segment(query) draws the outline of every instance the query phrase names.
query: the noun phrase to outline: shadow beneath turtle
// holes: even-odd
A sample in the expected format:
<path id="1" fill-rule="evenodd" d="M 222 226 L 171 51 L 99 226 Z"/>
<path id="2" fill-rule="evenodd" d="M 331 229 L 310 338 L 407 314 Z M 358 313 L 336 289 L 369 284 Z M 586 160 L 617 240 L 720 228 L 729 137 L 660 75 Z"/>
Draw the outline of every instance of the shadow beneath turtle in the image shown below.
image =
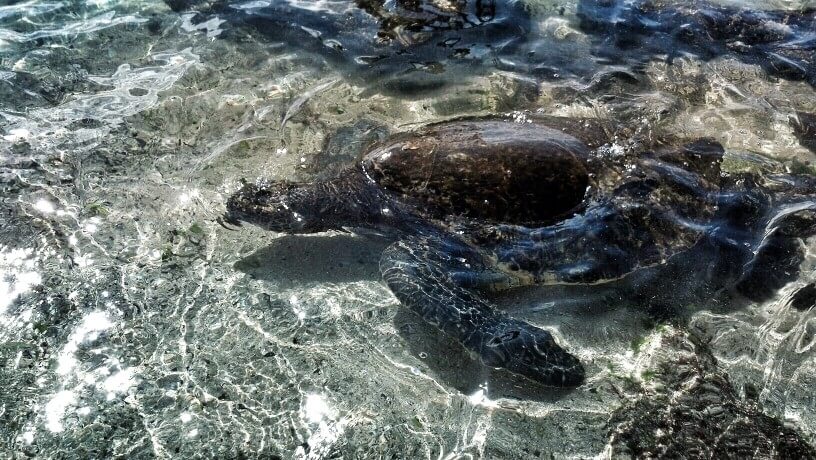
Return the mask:
<path id="1" fill-rule="evenodd" d="M 321 235 L 312 236 L 292 235 L 285 235 L 275 239 L 267 246 L 236 262 L 234 268 L 255 279 L 273 281 L 281 287 L 288 288 L 300 286 L 306 283 L 343 282 L 363 280 L 380 280 L 378 264 L 379 256 L 391 240 L 381 237 L 361 237 L 348 234 L 338 234 L 333 236 Z"/>
<path id="2" fill-rule="evenodd" d="M 380 254 L 394 240 L 376 235 L 357 236 L 350 234 L 329 235 L 310 235 L 285 235 L 275 239 L 271 244 L 258 250 L 236 262 L 233 267 L 253 278 L 276 283 L 281 288 L 295 288 L 314 283 L 349 282 L 363 280 L 381 280 L 378 265 Z M 486 395 L 492 399 L 503 398 L 549 402 L 562 398 L 572 390 L 544 386 L 528 379 L 503 370 L 486 367 L 475 357 L 470 354 L 457 342 L 423 320 L 407 308 L 399 306 L 393 321 L 396 329 L 412 355 L 421 359 L 432 376 L 448 387 L 454 388 L 464 394 L 473 394 L 486 387 Z"/>

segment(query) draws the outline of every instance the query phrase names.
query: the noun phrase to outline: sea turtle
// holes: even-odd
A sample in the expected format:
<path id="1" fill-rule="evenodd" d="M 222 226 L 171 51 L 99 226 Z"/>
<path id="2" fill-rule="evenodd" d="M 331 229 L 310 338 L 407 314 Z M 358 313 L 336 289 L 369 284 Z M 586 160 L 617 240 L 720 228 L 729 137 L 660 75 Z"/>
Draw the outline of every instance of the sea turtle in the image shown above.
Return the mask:
<path id="1" fill-rule="evenodd" d="M 580 360 L 560 347 L 549 332 L 501 312 L 482 294 L 518 286 L 545 283 L 595 283 L 618 278 L 639 268 L 657 264 L 697 243 L 716 211 L 723 148 L 715 142 L 705 139 L 646 152 L 628 152 L 606 146 L 599 149 L 592 129 L 566 129 L 570 123 L 523 123 L 493 119 L 454 121 L 431 125 L 410 133 L 395 136 L 367 151 L 359 162 L 342 171 L 337 177 L 312 183 L 264 182 L 246 185 L 229 198 L 225 220 L 232 223 L 248 222 L 276 232 L 308 233 L 347 228 L 366 228 L 395 233 L 399 238 L 382 253 L 380 267 L 383 278 L 398 300 L 460 343 L 490 367 L 503 368 L 550 386 L 578 386 L 586 374 Z"/>

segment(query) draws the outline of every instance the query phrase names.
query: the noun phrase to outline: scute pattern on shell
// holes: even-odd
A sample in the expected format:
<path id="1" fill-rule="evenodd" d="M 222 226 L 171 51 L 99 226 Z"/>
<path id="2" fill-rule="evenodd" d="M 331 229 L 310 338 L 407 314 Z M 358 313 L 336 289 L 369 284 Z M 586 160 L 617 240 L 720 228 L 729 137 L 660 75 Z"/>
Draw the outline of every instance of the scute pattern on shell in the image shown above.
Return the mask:
<path id="1" fill-rule="evenodd" d="M 544 126 L 493 121 L 465 122 L 432 126 L 409 137 L 394 139 L 368 153 L 361 166 L 377 184 L 407 200 L 432 217 L 439 218 L 448 215 L 458 215 L 497 222 L 538 225 L 559 220 L 575 210 L 582 203 L 589 180 L 586 162 L 590 150 L 576 138 Z"/>

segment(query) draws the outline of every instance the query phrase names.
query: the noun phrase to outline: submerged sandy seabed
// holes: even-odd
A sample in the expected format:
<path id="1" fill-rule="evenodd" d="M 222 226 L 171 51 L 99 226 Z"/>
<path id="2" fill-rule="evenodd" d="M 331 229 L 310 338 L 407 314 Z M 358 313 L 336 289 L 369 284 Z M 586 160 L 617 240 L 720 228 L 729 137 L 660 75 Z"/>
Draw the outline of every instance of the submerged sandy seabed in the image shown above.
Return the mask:
<path id="1" fill-rule="evenodd" d="M 709 304 L 691 305 L 687 327 L 657 326 L 634 306 L 612 305 L 608 308 L 558 308 L 572 293 L 532 291 L 511 295 L 504 305 L 516 315 L 548 327 L 588 365 L 588 383 L 573 391 L 546 389 L 507 375 L 487 371 L 452 342 L 401 307 L 378 278 L 377 259 L 386 241 L 337 233 L 300 237 L 274 235 L 250 228 L 230 232 L 216 223 L 226 197 L 245 179 L 263 177 L 308 180 L 353 160 L 365 145 L 392 132 L 462 115 L 504 114 L 520 120 L 535 112 L 616 120 L 634 131 L 690 138 L 713 137 L 727 147 L 726 166 L 734 170 L 808 168 L 813 156 L 796 133 L 798 113 L 816 113 L 816 94 L 810 85 L 768 77 L 758 68 L 725 56 L 704 63 L 688 57 L 645 65 L 636 82 L 620 77 L 535 81 L 517 73 L 496 69 L 469 76 L 450 74 L 445 88 L 410 97 L 378 90 L 340 72 L 320 56 L 245 33 L 222 38 L 232 25 L 217 18 L 202 22 L 153 2 L 115 4 L 99 2 L 74 15 L 62 5 L 25 3 L 0 9 L 0 131 L 0 388 L 0 449 L 18 458 L 159 457 L 392 457 L 468 458 L 586 457 L 613 453 L 612 414 L 640 399 L 666 393 L 657 364 L 688 353 L 691 341 L 718 360 L 714 374 L 726 376 L 736 398 L 816 443 L 816 405 L 811 389 L 815 374 L 816 313 L 789 308 L 790 296 L 813 279 L 814 256 L 807 256 L 800 277 L 767 302 L 724 312 Z M 536 21 L 543 37 L 576 52 L 589 40 L 566 15 L 541 4 Z"/>

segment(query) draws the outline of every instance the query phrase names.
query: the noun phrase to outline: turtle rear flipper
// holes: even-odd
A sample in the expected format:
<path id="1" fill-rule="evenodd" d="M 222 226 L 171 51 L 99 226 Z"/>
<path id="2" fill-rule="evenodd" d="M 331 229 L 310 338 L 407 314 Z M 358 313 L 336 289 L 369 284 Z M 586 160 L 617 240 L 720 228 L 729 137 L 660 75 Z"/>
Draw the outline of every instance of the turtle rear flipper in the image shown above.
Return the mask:
<path id="1" fill-rule="evenodd" d="M 497 273 L 476 251 L 452 237 L 438 236 L 411 236 L 392 244 L 384 252 L 380 261 L 380 267 L 384 280 L 398 299 L 429 323 L 455 339 L 470 351 L 478 355 L 486 366 L 505 369 L 549 386 L 571 387 L 580 385 L 584 381 L 585 371 L 578 359 L 561 348 L 549 332 L 522 321 L 516 320 L 501 312 L 474 290 L 469 290 L 460 283 L 463 272 L 474 272 L 472 279 L 479 279 L 481 273 Z"/>
<path id="2" fill-rule="evenodd" d="M 772 219 L 768 231 L 756 250 L 755 254 L 735 286 L 738 292 L 754 301 L 764 301 L 772 297 L 779 289 L 795 279 L 799 273 L 799 268 L 806 255 L 802 239 L 816 235 L 816 204 L 806 203 L 798 206 L 790 206 L 789 210 Z"/>

